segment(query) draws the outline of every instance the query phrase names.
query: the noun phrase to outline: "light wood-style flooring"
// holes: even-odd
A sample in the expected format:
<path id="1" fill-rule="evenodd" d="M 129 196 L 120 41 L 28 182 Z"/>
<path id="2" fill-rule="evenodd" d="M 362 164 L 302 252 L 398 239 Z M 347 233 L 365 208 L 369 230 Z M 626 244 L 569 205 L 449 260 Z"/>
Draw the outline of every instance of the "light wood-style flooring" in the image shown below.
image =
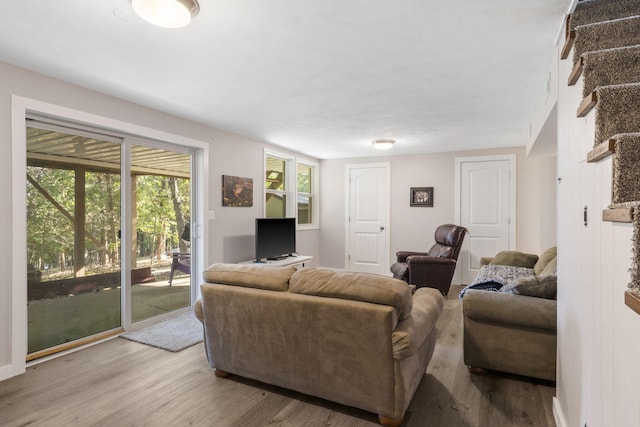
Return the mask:
<path id="1" fill-rule="evenodd" d="M 118 338 L 28 368 L 26 374 L 0 382 L 0 425 L 5 426 L 235 426 L 239 427 L 266 426 L 333 426 L 366 427 L 377 426 L 376 415 L 293 392 L 236 377 L 229 379 L 217 378 L 208 366 L 202 344 L 174 353 Z M 462 362 L 462 316 L 457 294 L 460 287 L 453 287 L 440 320 L 440 332 L 434 356 L 408 410 L 404 426 L 480 427 L 555 426 L 552 411 L 553 386 L 525 379 L 498 375 L 474 376 L 469 374 Z"/>

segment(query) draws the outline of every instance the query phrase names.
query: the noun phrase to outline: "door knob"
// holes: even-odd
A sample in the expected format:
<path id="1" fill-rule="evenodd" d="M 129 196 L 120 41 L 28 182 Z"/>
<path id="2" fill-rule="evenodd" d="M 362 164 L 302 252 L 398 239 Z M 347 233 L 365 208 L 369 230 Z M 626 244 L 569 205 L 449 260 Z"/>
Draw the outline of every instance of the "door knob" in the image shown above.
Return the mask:
<path id="1" fill-rule="evenodd" d="M 380 231 L 384 231 L 385 227 L 384 226 L 380 226 Z"/>

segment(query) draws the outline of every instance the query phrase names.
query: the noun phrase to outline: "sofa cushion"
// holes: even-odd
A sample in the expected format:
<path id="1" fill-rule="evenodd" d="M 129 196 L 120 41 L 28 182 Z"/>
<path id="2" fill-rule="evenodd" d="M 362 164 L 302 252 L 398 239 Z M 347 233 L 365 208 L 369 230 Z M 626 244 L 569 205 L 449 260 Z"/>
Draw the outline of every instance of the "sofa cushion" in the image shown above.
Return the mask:
<path id="1" fill-rule="evenodd" d="M 553 275 L 542 275 L 538 276 L 534 276 L 522 277 L 514 280 L 506 286 L 500 289 L 500 292 L 550 299 L 555 298 L 557 291 L 557 276 Z"/>
<path id="2" fill-rule="evenodd" d="M 289 284 L 289 280 L 293 273 L 296 271 L 294 267 L 269 267 L 241 264 L 234 264 L 216 263 L 205 269 L 203 276 L 205 281 L 211 283 L 217 283 L 280 291 L 287 291 Z"/>
<path id="3" fill-rule="evenodd" d="M 493 257 L 489 264 L 490 265 L 502 265 L 515 266 L 529 268 L 533 268 L 536 263 L 538 259 L 538 256 L 534 254 L 529 254 L 517 251 L 501 251 Z"/>
<path id="4" fill-rule="evenodd" d="M 557 258 L 552 258 L 549 262 L 542 271 L 541 271 L 539 275 L 541 276 L 546 275 L 556 275 L 557 273 Z"/>
<path id="5" fill-rule="evenodd" d="M 536 275 L 541 275 L 543 271 L 551 261 L 557 257 L 557 247 L 554 246 L 548 249 L 541 254 L 538 260 L 533 268 Z M 555 270 L 554 272 L 548 272 L 545 274 L 555 274 Z"/>
<path id="6" fill-rule="evenodd" d="M 315 268 L 306 268 L 297 271 L 292 276 L 289 283 L 289 291 L 293 293 L 354 300 L 392 306 L 398 311 L 398 318 L 402 320 L 407 318 L 411 315 L 412 305 L 412 293 L 405 282 L 385 276 L 363 273 L 345 273 Z"/>

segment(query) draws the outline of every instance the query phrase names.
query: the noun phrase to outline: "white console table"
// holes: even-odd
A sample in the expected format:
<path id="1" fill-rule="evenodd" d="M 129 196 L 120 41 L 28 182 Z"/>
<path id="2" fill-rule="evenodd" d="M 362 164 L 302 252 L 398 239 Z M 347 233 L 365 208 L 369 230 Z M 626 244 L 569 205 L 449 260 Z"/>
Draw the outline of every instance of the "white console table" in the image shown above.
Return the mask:
<path id="1" fill-rule="evenodd" d="M 312 260 L 313 256 L 297 255 L 299 256 L 290 256 L 286 258 L 279 260 L 267 260 L 263 262 L 255 262 L 255 260 L 250 260 L 241 262 L 238 264 L 243 264 L 259 266 L 268 267 L 274 267 L 295 266 L 300 265 L 304 266 L 304 263 Z"/>

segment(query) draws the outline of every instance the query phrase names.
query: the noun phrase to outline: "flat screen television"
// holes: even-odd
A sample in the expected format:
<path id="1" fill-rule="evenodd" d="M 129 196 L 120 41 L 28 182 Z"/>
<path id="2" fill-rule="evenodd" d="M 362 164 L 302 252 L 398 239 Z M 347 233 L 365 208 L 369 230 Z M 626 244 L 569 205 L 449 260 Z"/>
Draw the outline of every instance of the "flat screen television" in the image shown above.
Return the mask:
<path id="1" fill-rule="evenodd" d="M 255 261 L 258 262 L 265 259 L 272 260 L 283 259 L 296 253 L 296 218 L 256 218 L 255 223 Z"/>

